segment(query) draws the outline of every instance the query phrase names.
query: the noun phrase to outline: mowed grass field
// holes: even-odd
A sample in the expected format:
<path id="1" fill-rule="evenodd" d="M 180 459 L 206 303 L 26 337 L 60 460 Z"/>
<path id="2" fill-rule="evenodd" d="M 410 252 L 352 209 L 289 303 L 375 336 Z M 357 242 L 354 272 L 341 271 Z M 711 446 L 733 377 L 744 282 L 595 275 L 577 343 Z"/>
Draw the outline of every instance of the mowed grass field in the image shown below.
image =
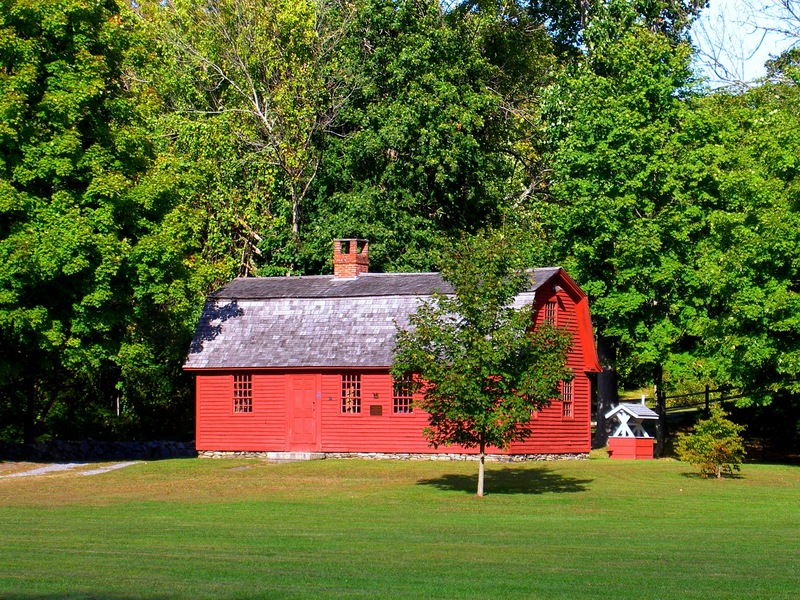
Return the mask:
<path id="1" fill-rule="evenodd" d="M 331 460 L 274 465 L 257 461 L 191 459 L 142 463 L 98 475 L 81 476 L 76 473 L 98 465 L 33 477 L 6 477 L 32 466 L 0 463 L 0 598 L 332 598 L 800 598 L 800 467 L 774 465 L 745 465 L 740 479 L 717 481 L 690 476 L 691 468 L 676 461 L 626 462 L 603 459 L 487 466 L 487 497 L 475 498 L 476 463 Z"/>

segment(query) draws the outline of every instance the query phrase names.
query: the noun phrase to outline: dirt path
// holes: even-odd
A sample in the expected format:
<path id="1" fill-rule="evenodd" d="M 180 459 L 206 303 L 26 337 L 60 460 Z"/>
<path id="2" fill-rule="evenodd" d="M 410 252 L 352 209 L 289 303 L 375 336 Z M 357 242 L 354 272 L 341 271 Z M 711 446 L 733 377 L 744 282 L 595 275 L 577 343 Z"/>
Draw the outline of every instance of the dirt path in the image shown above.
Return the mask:
<path id="1" fill-rule="evenodd" d="M 69 471 L 81 467 L 86 467 L 89 463 L 57 463 L 46 465 L 32 469 L 13 473 L 6 475 L 0 475 L 0 479 L 5 478 L 44 475 L 56 472 L 60 472 Z M 76 471 L 75 475 L 95 475 L 130 466 L 142 462 L 140 461 L 129 461 L 104 466 L 89 470 L 83 471 Z"/>
<path id="2" fill-rule="evenodd" d="M 94 469 L 86 471 L 81 471 L 75 474 L 82 475 L 93 475 L 105 473 L 110 471 L 127 467 L 132 465 L 141 463 L 143 461 L 127 461 L 129 462 L 115 463 L 117 464 L 108 465 Z"/>

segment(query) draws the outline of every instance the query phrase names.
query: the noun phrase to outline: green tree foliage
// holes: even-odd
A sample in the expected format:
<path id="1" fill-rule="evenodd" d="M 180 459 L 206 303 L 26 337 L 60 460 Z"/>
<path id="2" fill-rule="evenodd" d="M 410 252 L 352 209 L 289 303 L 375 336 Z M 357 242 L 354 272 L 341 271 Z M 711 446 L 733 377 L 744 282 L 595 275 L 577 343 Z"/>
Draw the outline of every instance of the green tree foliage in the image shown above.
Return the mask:
<path id="1" fill-rule="evenodd" d="M 554 232 L 554 252 L 590 295 L 600 346 L 617 366 L 625 381 L 635 386 L 651 381 L 659 385 L 662 372 L 668 384 L 693 381 L 767 391 L 797 390 L 797 304 L 797 212 L 796 207 L 797 91 L 790 54 L 771 62 L 773 82 L 739 95 L 720 92 L 702 98 L 691 92 L 690 48 L 648 28 L 624 2 L 609 4 L 609 15 L 603 22 L 596 13 L 586 30 L 588 54 L 574 75 L 554 86 L 546 114 L 552 145 L 552 203 L 546 210 Z"/>
<path id="2" fill-rule="evenodd" d="M 282 274 L 295 267 L 305 201 L 320 164 L 319 139 L 332 123 L 349 89 L 338 52 L 352 9 L 348 3 L 274 0 L 222 0 L 208 4 L 180 0 L 173 2 L 142 2 L 137 10 L 151 34 L 158 57 L 147 77 L 167 108 L 161 127 L 175 140 L 171 150 L 179 160 L 197 162 L 211 187 L 199 185 L 195 205 L 205 202 L 218 249 L 233 246 L 224 256 L 238 255 L 238 274 L 253 274 L 266 263 L 264 274 Z M 265 254 L 263 261 L 252 256 Z"/>
<path id="3" fill-rule="evenodd" d="M 552 235 L 554 262 L 562 262 L 589 295 L 604 372 L 600 375 L 600 414 L 615 401 L 616 385 L 612 378 L 618 371 L 631 383 L 653 382 L 660 386 L 663 364 L 684 352 L 683 345 L 692 328 L 696 284 L 685 277 L 695 224 L 676 196 L 680 188 L 675 139 L 685 113 L 687 89 L 691 81 L 691 48 L 647 27 L 626 2 L 611 3 L 603 19 L 598 13 L 586 28 L 587 56 L 576 67 L 565 72 L 546 99 L 545 123 L 551 146 L 549 162 L 552 169 L 550 201 L 541 207 Z"/>
<path id="4" fill-rule="evenodd" d="M 546 26 L 560 54 L 567 57 L 579 57 L 587 40 L 586 28 L 594 25 L 593 21 L 607 21 L 608 16 L 628 18 L 632 16 L 638 23 L 654 33 L 666 36 L 671 42 L 676 44 L 688 41 L 689 26 L 708 4 L 707 0 L 630 0 L 606 2 L 595 0 L 530 0 L 527 10 L 532 19 Z"/>
<path id="5" fill-rule="evenodd" d="M 740 465 L 745 455 L 741 433 L 746 427 L 734 423 L 727 419 L 727 414 L 719 407 L 713 407 L 709 418 L 699 421 L 691 434 L 683 434 L 679 436 L 676 445 L 676 453 L 681 460 L 699 468 L 701 474 L 704 478 L 713 475 L 717 478 L 722 478 L 724 473 L 730 475 L 740 470 Z"/>
<path id="6" fill-rule="evenodd" d="M 503 183 L 505 203 L 501 207 L 506 215 L 520 222 L 528 219 L 527 228 L 538 221 L 538 215 L 530 210 L 532 198 L 545 192 L 547 167 L 543 160 L 544 137 L 541 126 L 541 96 L 559 70 L 552 39 L 546 34 L 545 27 L 530 16 L 523 3 L 512 0 L 472 0 L 462 4 L 449 17 L 463 20 L 463 27 L 472 33 L 475 44 L 493 67 L 492 78 L 487 85 L 502 98 L 496 119 L 501 123 L 499 151 L 512 171 L 510 175 Z"/>
<path id="7" fill-rule="evenodd" d="M 328 263 L 330 238 L 344 235 L 370 238 L 372 261 L 379 270 L 430 269 L 437 249 L 463 232 L 498 222 L 505 210 L 519 160 L 528 151 L 514 137 L 523 138 L 519 108 L 526 100 L 531 82 L 543 79 L 552 60 L 549 43 L 541 28 L 516 27 L 512 16 L 493 6 L 486 9 L 443 11 L 436 0 L 369 0 L 360 8 L 346 52 L 359 78 L 332 135 L 326 138 L 324 161 L 317 187 L 313 260 Z M 509 71 L 503 74 L 500 63 L 508 61 Z"/>
<path id="8" fill-rule="evenodd" d="M 121 16 L 113 0 L 62 0 L 51 2 L 4 1 L 0 6 L 0 58 L 3 67 L 0 76 L 0 144 L 0 308 L 0 408 L 5 437 L 32 439 L 48 430 L 77 436 L 112 429 L 108 422 L 123 388 L 123 373 L 131 362 L 120 349 L 137 336 L 138 301 L 149 301 L 139 284 L 146 279 L 145 251 L 136 243 L 153 235 L 153 225 L 163 216 L 163 207 L 144 198 L 136 185 L 155 152 L 140 122 L 141 112 L 123 77 L 125 56 L 130 44 L 131 22 Z"/>
<path id="9" fill-rule="evenodd" d="M 421 383 L 424 397 L 419 406 L 431 416 L 424 433 L 432 446 L 457 444 L 479 450 L 478 497 L 484 493 L 484 458 L 487 445 L 507 448 L 511 442 L 529 437 L 532 411 L 541 409 L 559 394 L 559 383 L 569 376 L 566 364 L 569 335 L 551 326 L 532 327 L 534 316 L 532 305 L 514 309 L 512 304 L 516 296 L 528 288 L 531 277 L 513 251 L 514 242 L 500 234 L 466 237 L 445 264 L 442 276 L 453 285 L 454 296 L 437 296 L 433 301 L 422 304 L 410 320 L 408 328 L 399 330 L 393 374 L 398 377 L 413 374 Z"/>
<path id="10" fill-rule="evenodd" d="M 439 267 L 439 252 L 465 233 L 513 221 L 516 246 L 530 264 L 563 264 L 589 294 L 604 372 L 599 379 L 601 414 L 614 397 L 617 372 L 625 385 L 735 386 L 746 391 L 744 403 L 796 397 L 800 389 L 800 333 L 797 157 L 800 153 L 798 52 L 791 50 L 769 62 L 767 80 L 749 92 L 700 94 L 692 79 L 687 29 L 704 3 L 698 0 L 581 2 L 386 0 L 328 1 L 248 0 L 116 2 L 112 0 L 0 0 L 0 434 L 11 439 L 51 434 L 145 436 L 189 422 L 190 391 L 180 366 L 204 293 L 238 274 L 272 275 L 329 270 L 331 238 L 370 237 L 372 269 L 425 270 Z"/>
<path id="11" fill-rule="evenodd" d="M 739 96 L 720 92 L 702 100 L 692 122 L 704 140 L 694 151 L 694 160 L 703 164 L 702 179 L 694 179 L 691 194 L 699 206 L 703 225 L 702 235 L 698 237 L 696 266 L 707 304 L 706 317 L 701 320 L 703 343 L 703 370 L 715 381 L 752 391 L 746 401 L 764 401 L 783 390 L 795 394 L 800 392 L 800 203 L 800 90 L 795 82 L 787 81 L 775 84 L 766 83 Z"/>
<path id="12" fill-rule="evenodd" d="M 734 386 L 747 392 L 740 403 L 765 402 L 798 390 L 797 251 L 797 177 L 796 173 L 798 96 L 791 53 L 770 62 L 771 82 L 741 94 L 719 92 L 701 97 L 693 86 L 689 68 L 690 48 L 647 27 L 633 12 L 623 13 L 620 3 L 609 5 L 609 18 L 590 21 L 585 31 L 588 54 L 571 77 L 558 82 L 547 99 L 546 122 L 552 145 L 551 202 L 542 208 L 553 232 L 555 261 L 562 261 L 588 293 L 598 331 L 598 345 L 606 372 L 598 379 L 602 412 L 613 399 L 614 384 L 606 394 L 607 373 L 616 368 L 625 384 L 635 387 L 651 382 L 663 390 L 667 386 Z"/>

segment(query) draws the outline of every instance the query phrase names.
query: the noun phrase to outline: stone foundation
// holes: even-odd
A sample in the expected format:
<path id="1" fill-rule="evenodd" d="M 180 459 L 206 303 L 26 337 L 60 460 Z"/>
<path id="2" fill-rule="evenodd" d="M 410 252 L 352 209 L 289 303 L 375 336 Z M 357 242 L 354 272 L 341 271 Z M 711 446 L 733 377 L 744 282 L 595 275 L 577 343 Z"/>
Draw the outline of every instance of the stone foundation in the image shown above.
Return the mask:
<path id="1" fill-rule="evenodd" d="M 195 457 L 215 459 L 228 458 L 238 458 L 284 461 L 323 459 L 401 460 L 462 461 L 478 461 L 478 454 L 452 453 L 430 453 L 304 452 L 206 451 L 196 451 L 193 442 L 158 441 L 136 442 L 106 442 L 90 440 L 80 441 L 66 441 L 56 440 L 49 442 L 39 442 L 31 444 L 0 444 L 0 460 L 43 462 L 88 462 L 122 460 L 146 460 Z M 486 461 L 504 463 L 532 461 L 546 461 L 588 458 L 588 453 L 568 454 L 486 454 Z"/>
<path id="2" fill-rule="evenodd" d="M 345 453 L 337 452 L 294 453 L 284 452 L 209 451 L 198 451 L 198 457 L 214 459 L 229 458 L 246 458 L 268 460 L 281 460 L 340 459 L 385 460 L 421 460 L 444 461 L 475 461 L 479 458 L 477 454 L 453 453 L 377 453 L 355 452 Z M 495 454 L 487 454 L 485 458 L 486 462 L 511 463 L 516 462 L 588 459 L 589 453 L 571 453 L 569 454 L 519 454 L 515 455 Z"/>
<path id="3" fill-rule="evenodd" d="M 0 444 L 0 460 L 42 462 L 96 462 L 122 460 L 149 460 L 179 458 L 192 458 L 198 456 L 193 442 L 157 441 L 129 442 L 107 442 L 91 440 L 77 441 L 54 440 L 47 442 L 38 442 L 30 444 Z"/>

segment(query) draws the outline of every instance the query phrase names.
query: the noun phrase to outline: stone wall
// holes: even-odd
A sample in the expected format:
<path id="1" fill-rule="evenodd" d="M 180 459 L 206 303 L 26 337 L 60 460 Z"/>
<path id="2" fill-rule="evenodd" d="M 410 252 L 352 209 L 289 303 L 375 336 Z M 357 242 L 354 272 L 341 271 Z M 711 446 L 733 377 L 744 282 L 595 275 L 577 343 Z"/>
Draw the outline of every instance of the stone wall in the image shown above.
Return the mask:
<path id="1" fill-rule="evenodd" d="M 253 452 L 247 451 L 198 451 L 197 456 L 201 458 L 219 459 L 226 458 L 236 458 L 259 459 L 270 459 L 268 455 L 273 453 L 254 451 Z"/>
<path id="2" fill-rule="evenodd" d="M 380 459 L 403 460 L 461 461 L 478 461 L 479 456 L 475 454 L 453 453 L 454 454 L 439 453 L 325 453 L 327 458 L 382 460 Z M 534 461 L 547 461 L 577 459 L 587 459 L 589 455 L 585 453 L 578 453 L 574 454 L 519 454 L 515 455 L 495 454 L 489 454 L 485 455 L 486 462 L 508 463 Z"/>
<path id="3" fill-rule="evenodd" d="M 178 458 L 192 458 L 198 456 L 193 442 L 157 441 L 135 442 L 105 442 L 92 440 L 76 441 L 55 440 L 48 442 L 38 442 L 30 444 L 8 444 L 0 443 L 0 460 L 43 462 L 92 462 L 122 460 L 148 460 Z"/>

